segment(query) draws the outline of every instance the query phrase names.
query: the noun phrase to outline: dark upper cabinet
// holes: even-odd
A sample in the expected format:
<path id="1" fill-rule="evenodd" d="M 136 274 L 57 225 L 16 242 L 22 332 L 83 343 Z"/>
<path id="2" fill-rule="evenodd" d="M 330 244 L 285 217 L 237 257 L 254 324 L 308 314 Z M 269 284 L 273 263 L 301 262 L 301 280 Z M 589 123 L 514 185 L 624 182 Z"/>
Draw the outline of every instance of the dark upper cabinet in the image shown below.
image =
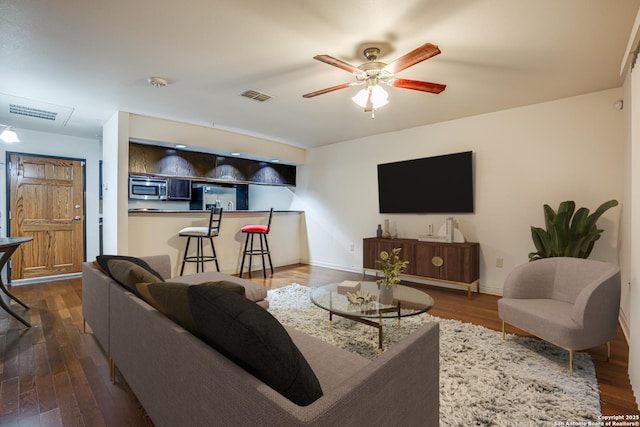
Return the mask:
<path id="1" fill-rule="evenodd" d="M 231 157 L 220 156 L 212 154 L 178 150 L 170 148 L 130 142 L 129 147 L 129 173 L 139 175 L 149 175 L 190 178 L 197 180 L 207 180 L 232 183 L 252 183 L 273 185 L 296 186 L 296 166 Z"/>
<path id="2" fill-rule="evenodd" d="M 169 200 L 191 200 L 191 180 L 175 179 L 167 179 L 167 195 Z"/>

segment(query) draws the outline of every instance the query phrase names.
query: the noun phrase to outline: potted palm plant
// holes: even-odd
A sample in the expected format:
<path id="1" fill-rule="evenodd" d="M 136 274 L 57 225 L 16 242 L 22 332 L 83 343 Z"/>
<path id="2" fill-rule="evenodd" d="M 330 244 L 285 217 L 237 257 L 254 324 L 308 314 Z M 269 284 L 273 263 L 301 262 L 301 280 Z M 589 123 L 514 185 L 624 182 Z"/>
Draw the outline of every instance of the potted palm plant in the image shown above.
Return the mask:
<path id="1" fill-rule="evenodd" d="M 538 259 L 553 257 L 565 257 L 588 258 L 596 242 L 600 237 L 604 230 L 597 228 L 596 222 L 607 210 L 618 205 L 617 200 L 611 200 L 601 204 L 591 215 L 589 209 L 583 207 L 575 211 L 575 201 L 565 201 L 560 204 L 556 213 L 549 205 L 544 205 L 545 229 L 531 226 L 532 239 L 537 251 L 529 253 L 529 261 L 534 261 Z"/>

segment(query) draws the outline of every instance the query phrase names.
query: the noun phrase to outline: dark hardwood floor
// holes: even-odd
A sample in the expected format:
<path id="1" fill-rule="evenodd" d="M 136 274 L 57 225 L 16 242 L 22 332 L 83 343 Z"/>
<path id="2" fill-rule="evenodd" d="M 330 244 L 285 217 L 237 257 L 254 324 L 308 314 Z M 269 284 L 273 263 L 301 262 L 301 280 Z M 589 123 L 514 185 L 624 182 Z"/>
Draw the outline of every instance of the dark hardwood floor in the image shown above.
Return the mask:
<path id="1" fill-rule="evenodd" d="M 90 333 L 84 333 L 81 309 L 81 280 L 78 278 L 13 287 L 12 292 L 32 307 L 27 312 L 11 304 L 35 326 L 27 330 L 19 322 L 0 310 L 0 426 L 147 426 L 152 424 L 145 416 L 144 412 L 123 379 L 118 376 L 115 384 L 109 381 L 108 361 Z M 605 346 L 589 350 L 595 363 L 600 390 L 603 415 L 639 414 L 631 389 L 627 373 L 628 347 L 620 328 L 612 346 L 612 359 L 607 363 Z M 466 290 L 455 290 L 438 287 L 421 287 L 435 298 L 436 304 L 430 313 L 436 316 L 479 324 L 492 329 L 501 330 L 501 323 L 497 316 L 497 296 L 474 294 L 472 299 L 467 299 Z M 252 280 L 270 289 L 281 287 L 294 283 L 316 286 L 344 280 L 361 280 L 360 274 L 302 265 L 277 268 L 273 276 L 263 280 L 261 273 L 254 274 Z M 519 332 L 508 328 L 508 332 Z"/>

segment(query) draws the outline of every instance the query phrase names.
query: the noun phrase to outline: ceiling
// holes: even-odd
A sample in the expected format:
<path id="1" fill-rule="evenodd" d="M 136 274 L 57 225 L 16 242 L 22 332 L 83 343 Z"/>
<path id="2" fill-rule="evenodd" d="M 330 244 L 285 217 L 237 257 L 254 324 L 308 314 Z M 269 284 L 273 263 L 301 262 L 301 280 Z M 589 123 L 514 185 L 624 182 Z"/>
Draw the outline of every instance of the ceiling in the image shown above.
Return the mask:
<path id="1" fill-rule="evenodd" d="M 621 64 L 640 0 L 349 0 L 338 2 L 323 0 L 189 0 L 182 2 L 163 0 L 120 0 L 98 1 L 58 0 L 1 0 L 0 5 L 0 124 L 92 138 L 100 135 L 102 124 L 118 110 L 234 131 L 302 147 L 314 147 L 357 138 L 618 87 L 622 85 Z M 400 72 L 399 77 L 447 84 L 446 90 L 439 95 L 389 87 L 389 104 L 377 111 L 374 119 L 349 99 L 362 87 L 358 86 L 303 100 L 302 94 L 355 80 L 351 74 L 313 59 L 314 54 L 327 54 L 358 66 L 365 61 L 362 48 L 375 45 L 383 50 L 378 60 L 389 62 L 428 41 L 439 46 L 443 53 Z M 25 105 L 39 110 L 60 112 L 56 120 L 30 119 L 8 112 L 8 104 Z M 263 92 L 273 97 L 264 103 L 239 96 L 248 89 Z M 150 76 L 161 76 L 170 83 L 164 88 L 151 87 L 146 80 Z"/>

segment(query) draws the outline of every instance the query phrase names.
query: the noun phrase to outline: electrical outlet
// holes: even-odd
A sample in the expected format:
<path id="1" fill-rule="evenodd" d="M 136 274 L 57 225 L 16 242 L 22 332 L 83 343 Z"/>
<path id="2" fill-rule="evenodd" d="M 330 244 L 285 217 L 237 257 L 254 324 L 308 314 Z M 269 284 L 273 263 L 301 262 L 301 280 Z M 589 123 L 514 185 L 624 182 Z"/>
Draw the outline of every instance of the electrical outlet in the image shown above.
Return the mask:
<path id="1" fill-rule="evenodd" d="M 496 258 L 496 267 L 499 268 L 503 268 L 503 258 Z"/>

